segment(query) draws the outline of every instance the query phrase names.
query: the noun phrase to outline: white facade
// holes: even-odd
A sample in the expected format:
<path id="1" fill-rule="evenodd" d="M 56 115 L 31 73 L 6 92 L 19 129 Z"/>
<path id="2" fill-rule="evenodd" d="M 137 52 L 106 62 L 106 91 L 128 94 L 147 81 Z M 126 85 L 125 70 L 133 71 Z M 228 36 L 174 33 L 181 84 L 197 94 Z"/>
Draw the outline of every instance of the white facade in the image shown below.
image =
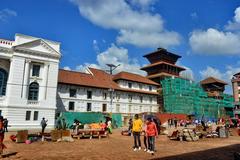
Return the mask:
<path id="1" fill-rule="evenodd" d="M 116 82 L 120 88 L 114 91 L 112 97 L 113 100 L 111 104 L 111 96 L 109 89 L 99 88 L 88 86 L 81 86 L 79 85 L 59 83 L 58 85 L 57 108 L 58 113 L 65 111 L 76 112 L 97 112 L 116 113 L 120 113 L 123 115 L 123 119 L 124 123 L 130 116 L 132 116 L 137 113 L 150 112 L 159 112 L 159 106 L 157 103 L 157 86 L 125 80 L 119 80 Z M 87 95 L 91 92 L 91 96 Z M 72 96 L 70 92 L 74 93 Z"/>
<path id="2" fill-rule="evenodd" d="M 56 105 L 56 91 L 60 54 L 60 44 L 56 42 L 37 38 L 19 34 L 15 34 L 15 41 L 11 41 L 0 39 L 0 109 L 1 114 L 9 120 L 10 129 L 33 128 L 31 129 L 40 128 L 40 122 L 43 116 L 48 120 L 48 128 L 53 128 L 54 126 Z M 1 83 L 1 80 L 3 76 L 7 77 L 6 87 L 4 82 Z"/>

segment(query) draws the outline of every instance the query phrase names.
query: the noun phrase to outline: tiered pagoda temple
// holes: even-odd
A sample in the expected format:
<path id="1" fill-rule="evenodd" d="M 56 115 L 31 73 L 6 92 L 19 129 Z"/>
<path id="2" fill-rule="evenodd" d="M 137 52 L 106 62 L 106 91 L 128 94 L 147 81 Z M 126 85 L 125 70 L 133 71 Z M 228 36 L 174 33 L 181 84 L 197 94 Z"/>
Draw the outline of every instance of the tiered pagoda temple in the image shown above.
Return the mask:
<path id="1" fill-rule="evenodd" d="M 140 69 L 146 71 L 148 75 L 146 77 L 158 83 L 165 77 L 170 77 L 174 76 L 175 77 L 179 77 L 179 74 L 180 72 L 185 70 L 185 68 L 176 65 L 177 60 L 182 57 L 180 56 L 170 52 L 163 48 L 158 48 L 157 51 L 144 55 L 143 57 L 147 58 L 150 63 L 149 65 L 145 66 L 142 68 Z"/>

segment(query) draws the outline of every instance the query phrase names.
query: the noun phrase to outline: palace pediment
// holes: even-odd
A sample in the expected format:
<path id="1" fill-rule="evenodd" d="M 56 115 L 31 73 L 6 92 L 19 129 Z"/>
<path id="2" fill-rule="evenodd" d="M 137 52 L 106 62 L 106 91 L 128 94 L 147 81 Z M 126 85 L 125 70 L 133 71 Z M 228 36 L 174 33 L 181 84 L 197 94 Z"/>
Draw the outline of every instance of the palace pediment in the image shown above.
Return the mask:
<path id="1" fill-rule="evenodd" d="M 21 44 L 13 46 L 13 49 L 16 51 L 26 52 L 28 53 L 42 55 L 40 54 L 47 56 L 59 57 L 61 56 L 60 52 L 59 52 L 49 45 L 48 43 L 41 39 L 36 39 L 38 40 L 35 40 Z"/>

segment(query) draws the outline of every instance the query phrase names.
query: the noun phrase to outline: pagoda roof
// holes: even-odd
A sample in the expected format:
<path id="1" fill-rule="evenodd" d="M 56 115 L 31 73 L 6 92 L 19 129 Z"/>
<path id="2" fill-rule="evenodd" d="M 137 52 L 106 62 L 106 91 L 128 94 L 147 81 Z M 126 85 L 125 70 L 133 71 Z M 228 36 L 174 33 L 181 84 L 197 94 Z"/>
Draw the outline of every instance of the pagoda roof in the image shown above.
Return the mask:
<path id="1" fill-rule="evenodd" d="M 209 77 L 205 79 L 200 82 L 202 85 L 206 84 L 219 83 L 225 85 L 227 85 L 227 83 L 214 77 Z"/>
<path id="2" fill-rule="evenodd" d="M 151 57 L 150 56 L 163 54 L 169 56 L 169 57 L 178 58 L 176 59 L 181 58 L 181 56 L 168 51 L 166 49 L 162 48 L 158 48 L 156 51 L 149 53 L 143 56 L 143 57 L 147 58 Z"/>
<path id="3" fill-rule="evenodd" d="M 151 79 L 159 77 L 172 77 L 172 76 L 176 77 L 180 77 L 180 76 L 173 74 L 162 72 L 160 73 L 155 74 L 151 75 L 148 75 L 147 78 Z"/>
<path id="4" fill-rule="evenodd" d="M 153 63 L 148 65 L 141 68 L 141 70 L 146 70 L 150 68 L 164 64 L 168 65 L 181 69 L 182 71 L 187 69 L 184 68 L 173 64 L 167 62 L 161 61 L 159 62 Z"/>

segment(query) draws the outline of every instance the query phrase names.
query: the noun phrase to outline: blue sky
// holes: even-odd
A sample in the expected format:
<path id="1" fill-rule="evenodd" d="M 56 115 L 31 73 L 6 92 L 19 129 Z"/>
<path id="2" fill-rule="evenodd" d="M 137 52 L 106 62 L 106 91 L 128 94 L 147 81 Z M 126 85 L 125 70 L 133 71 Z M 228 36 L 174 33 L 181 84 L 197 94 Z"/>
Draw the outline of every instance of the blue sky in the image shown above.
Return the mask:
<path id="1" fill-rule="evenodd" d="M 80 70 L 87 66 L 90 66 L 104 69 L 106 63 L 112 62 L 121 64 L 117 71 L 123 70 L 145 74 L 138 69 L 148 63 L 142 56 L 147 53 L 153 51 L 158 47 L 163 47 L 182 56 L 179 65 L 184 66 L 189 69 L 182 76 L 192 77 L 196 82 L 210 75 L 224 80 L 230 83 L 231 75 L 240 71 L 240 7 L 240 0 L 164 0 L 43 0 L 39 1 L 27 0 L 7 0 L 0 2 L 0 38 L 13 40 L 15 32 L 61 42 L 62 56 L 60 67 L 65 69 Z M 228 87 L 227 91 L 229 94 L 232 90 Z"/>

